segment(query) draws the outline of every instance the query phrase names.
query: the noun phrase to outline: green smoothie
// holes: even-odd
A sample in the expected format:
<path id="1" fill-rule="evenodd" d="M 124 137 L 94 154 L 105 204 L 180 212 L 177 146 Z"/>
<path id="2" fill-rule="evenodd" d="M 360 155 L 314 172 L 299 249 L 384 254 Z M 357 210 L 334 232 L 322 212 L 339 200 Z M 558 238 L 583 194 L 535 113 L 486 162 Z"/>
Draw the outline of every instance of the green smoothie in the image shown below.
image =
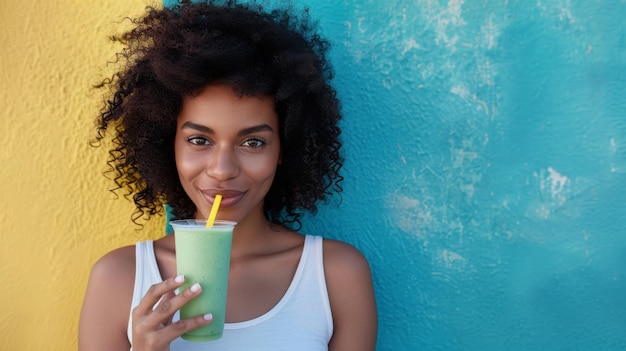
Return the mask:
<path id="1" fill-rule="evenodd" d="M 177 273 L 185 276 L 185 284 L 179 289 L 182 291 L 197 282 L 202 286 L 202 293 L 181 308 L 180 313 L 180 319 L 190 318 L 212 312 L 213 318 L 211 323 L 184 334 L 182 338 L 189 341 L 209 341 L 218 339 L 222 336 L 224 327 L 232 236 L 235 222 L 216 220 L 214 226 L 207 228 L 205 226 L 206 220 L 189 220 L 170 221 L 175 233 Z"/>

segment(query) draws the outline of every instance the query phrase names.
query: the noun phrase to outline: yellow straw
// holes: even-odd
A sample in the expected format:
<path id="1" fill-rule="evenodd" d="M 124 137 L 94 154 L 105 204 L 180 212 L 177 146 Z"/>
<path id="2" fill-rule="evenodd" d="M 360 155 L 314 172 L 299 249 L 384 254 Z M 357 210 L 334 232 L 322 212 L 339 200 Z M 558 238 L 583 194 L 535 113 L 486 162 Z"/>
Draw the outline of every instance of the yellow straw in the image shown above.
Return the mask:
<path id="1" fill-rule="evenodd" d="M 209 217 L 206 224 L 206 227 L 212 227 L 214 224 L 219 207 L 222 199 L 222 195 L 218 194 L 215 197 L 215 199 L 211 209 Z"/>

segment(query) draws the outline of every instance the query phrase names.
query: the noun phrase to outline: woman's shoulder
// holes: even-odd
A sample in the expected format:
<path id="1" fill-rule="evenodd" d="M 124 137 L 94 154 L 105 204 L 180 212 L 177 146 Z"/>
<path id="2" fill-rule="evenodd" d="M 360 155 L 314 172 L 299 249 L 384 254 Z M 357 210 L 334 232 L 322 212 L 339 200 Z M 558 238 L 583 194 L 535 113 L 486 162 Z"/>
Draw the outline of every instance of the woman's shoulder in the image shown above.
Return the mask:
<path id="1" fill-rule="evenodd" d="M 372 281 L 370 267 L 368 262 L 364 255 L 356 248 L 352 245 L 341 241 L 329 239 L 324 239 L 323 244 L 324 269 L 328 286 L 328 289 L 332 299 L 333 295 L 339 295 L 350 294 L 349 291 L 358 291 L 359 287 L 370 286 Z"/>
<path id="2" fill-rule="evenodd" d="M 121 296 L 128 297 L 134 285 L 135 271 L 135 245 L 131 245 L 115 249 L 105 254 L 93 264 L 89 280 L 89 285 L 100 293 L 104 295 L 113 296 Z"/>
<path id="3" fill-rule="evenodd" d="M 135 245 L 131 245 L 115 249 L 105 254 L 93 265 L 89 279 L 89 288 L 98 292 L 97 295 L 119 298 L 121 297 L 125 299 L 132 295 L 132 290 L 134 285 L 135 273 Z"/>
<path id="4" fill-rule="evenodd" d="M 369 264 L 366 258 L 358 249 L 351 245 L 340 241 L 324 239 L 323 251 L 324 257 L 324 269 L 333 318 L 334 330 L 330 345 L 335 349 L 348 349 L 373 350 L 376 342 L 377 324 L 377 313 L 371 272 Z"/>
<path id="5" fill-rule="evenodd" d="M 332 274 L 336 270 L 338 274 L 349 273 L 363 273 L 370 277 L 370 269 L 366 258 L 359 250 L 352 245 L 341 241 L 325 238 L 323 241 L 323 247 L 324 263 L 326 272 Z"/>
<path id="6" fill-rule="evenodd" d="M 129 347 L 126 333 L 128 318 L 130 312 L 135 273 L 135 246 L 126 246 L 109 252 L 102 256 L 93 266 L 89 279 L 81 312 L 79 331 L 79 344 L 86 346 L 94 343 L 113 343 L 121 348 Z"/>
<path id="7" fill-rule="evenodd" d="M 131 245 L 115 249 L 105 254 L 98 260 L 97 260 L 92 269 L 92 275 L 96 275 L 105 277 L 108 276 L 115 276 L 120 277 L 120 275 L 124 276 L 130 273 L 134 276 L 135 262 L 135 245 Z"/>

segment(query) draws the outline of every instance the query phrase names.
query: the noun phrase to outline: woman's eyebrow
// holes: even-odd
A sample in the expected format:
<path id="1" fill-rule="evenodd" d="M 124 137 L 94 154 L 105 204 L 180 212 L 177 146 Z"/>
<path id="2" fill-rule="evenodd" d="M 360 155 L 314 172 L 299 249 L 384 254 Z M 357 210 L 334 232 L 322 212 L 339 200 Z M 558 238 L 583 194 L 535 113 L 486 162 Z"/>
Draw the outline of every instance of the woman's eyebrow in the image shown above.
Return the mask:
<path id="1" fill-rule="evenodd" d="M 243 129 L 238 134 L 238 136 L 242 136 L 259 132 L 265 131 L 274 132 L 273 128 L 272 128 L 267 124 L 261 124 L 259 125 Z"/>
<path id="2" fill-rule="evenodd" d="M 243 129 L 236 134 L 239 136 L 243 136 L 259 132 L 267 131 L 274 132 L 273 128 L 266 124 L 259 124 L 261 125 L 254 126 L 247 128 Z M 181 129 L 192 129 L 209 134 L 213 134 L 214 130 L 206 126 L 188 121 L 181 126 Z"/>
<path id="3" fill-rule="evenodd" d="M 188 129 L 186 128 L 197 130 L 204 133 L 211 134 L 215 132 L 210 128 L 203 125 L 197 124 L 189 121 L 184 123 L 181 127 L 181 129 Z"/>

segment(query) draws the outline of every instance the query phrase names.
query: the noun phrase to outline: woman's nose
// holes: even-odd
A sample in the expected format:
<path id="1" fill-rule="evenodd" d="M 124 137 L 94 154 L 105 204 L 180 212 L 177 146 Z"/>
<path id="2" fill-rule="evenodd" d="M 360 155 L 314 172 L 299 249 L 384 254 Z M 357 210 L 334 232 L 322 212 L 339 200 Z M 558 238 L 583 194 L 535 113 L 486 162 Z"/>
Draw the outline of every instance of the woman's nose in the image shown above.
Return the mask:
<path id="1" fill-rule="evenodd" d="M 238 161 L 235 152 L 230 148 L 226 146 L 218 146 L 211 154 L 211 159 L 207 164 L 206 171 L 209 176 L 221 181 L 230 179 L 236 177 L 239 171 Z"/>

